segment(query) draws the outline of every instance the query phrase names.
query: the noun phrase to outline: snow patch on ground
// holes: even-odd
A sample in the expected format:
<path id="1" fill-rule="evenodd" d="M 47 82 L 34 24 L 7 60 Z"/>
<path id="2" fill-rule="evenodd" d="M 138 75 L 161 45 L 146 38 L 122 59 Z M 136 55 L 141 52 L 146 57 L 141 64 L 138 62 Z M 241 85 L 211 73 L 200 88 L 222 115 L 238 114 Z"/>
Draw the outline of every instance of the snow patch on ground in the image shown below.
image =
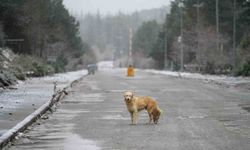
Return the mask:
<path id="1" fill-rule="evenodd" d="M 87 71 L 85 70 L 78 70 L 80 71 L 69 72 L 56 74 L 51 76 L 43 77 L 42 78 L 43 80 L 48 81 L 66 82 L 71 82 L 87 74 Z"/>
<path id="2" fill-rule="evenodd" d="M 113 61 L 102 61 L 97 64 L 98 65 L 98 69 L 102 70 L 111 69 L 114 67 L 113 63 L 114 65 Z"/>
<path id="3" fill-rule="evenodd" d="M 212 75 L 196 73 L 180 72 L 176 72 L 163 70 L 159 70 L 147 69 L 144 70 L 140 69 L 136 69 L 135 72 L 135 78 L 136 76 L 136 70 L 143 71 L 151 73 L 160 74 L 176 77 L 180 77 L 184 78 L 202 80 L 208 82 L 212 82 L 217 84 L 229 86 L 237 86 L 242 87 L 248 89 L 250 89 L 250 77 L 235 77 L 224 75 Z M 101 70 L 105 70 L 112 69 L 114 68 L 113 63 L 113 61 L 103 61 L 98 63 L 98 68 Z M 122 70 L 126 70 L 126 68 L 122 68 Z M 118 68 L 114 69 L 117 70 L 121 70 Z"/>
<path id="4" fill-rule="evenodd" d="M 234 77 L 223 75 L 205 75 L 197 73 L 179 72 L 166 71 L 154 70 L 144 70 L 144 71 L 157 74 L 161 74 L 170 76 L 179 77 L 187 78 L 192 79 L 196 79 L 208 81 L 214 82 L 219 84 L 223 84 L 231 86 L 236 86 L 240 84 L 250 84 L 250 77 Z"/>
<path id="5" fill-rule="evenodd" d="M 87 70 L 82 70 L 78 71 L 64 73 L 56 74 L 55 75 L 37 78 L 30 78 L 25 81 L 19 81 L 17 86 L 17 90 L 6 90 L 1 93 L 0 94 L 0 104 L 1 112 L 3 112 L 2 115 L 6 114 L 8 112 L 14 112 L 19 111 L 16 109 L 28 110 L 32 109 L 36 109 L 44 103 L 48 101 L 54 93 L 54 82 L 57 82 L 57 86 L 56 90 L 62 89 L 68 85 L 73 81 L 87 74 Z M 0 120 L 2 119 L 0 113 Z"/>
<path id="6" fill-rule="evenodd" d="M 74 134 L 70 136 L 65 140 L 65 143 L 64 150 L 73 150 L 71 149 L 78 150 L 100 150 L 101 148 L 97 146 L 97 142 L 90 140 L 86 139 L 82 139 L 79 135 L 75 134 Z"/>

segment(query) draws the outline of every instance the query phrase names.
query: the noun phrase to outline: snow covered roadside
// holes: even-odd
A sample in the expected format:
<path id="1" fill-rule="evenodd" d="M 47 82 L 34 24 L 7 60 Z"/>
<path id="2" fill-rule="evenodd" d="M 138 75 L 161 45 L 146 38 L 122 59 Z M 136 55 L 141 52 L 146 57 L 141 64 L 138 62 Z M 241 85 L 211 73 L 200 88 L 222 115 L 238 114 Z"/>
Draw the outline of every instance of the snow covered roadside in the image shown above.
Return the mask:
<path id="1" fill-rule="evenodd" d="M 87 74 L 86 71 L 82 70 L 84 71 L 68 72 L 69 73 L 56 74 L 52 76 L 43 77 L 39 78 L 31 78 L 26 81 L 19 84 L 20 88 L 14 91 L 10 90 L 1 93 L 0 98 L 0 104 L 1 108 L 0 115 L 0 150 L 12 139 L 18 134 L 26 129 L 30 125 L 39 117 L 52 107 L 56 101 L 60 100 L 63 95 L 65 95 L 64 91 L 54 93 L 53 86 L 55 82 L 63 88 L 67 87 L 69 85 L 82 77 Z M 52 98 L 52 93 L 54 95 Z"/>
<path id="2" fill-rule="evenodd" d="M 85 75 L 87 75 L 87 70 L 78 70 L 80 71 L 75 71 L 71 72 L 61 73 L 50 76 L 42 77 L 41 80 L 43 80 L 47 82 L 51 81 L 52 82 L 56 82 L 58 86 L 56 87 L 61 88 L 62 88 L 66 86 L 70 83 L 74 81 L 75 80 L 76 80 Z"/>
<path id="3" fill-rule="evenodd" d="M 4 132 L 10 127 L 15 125 L 37 109 L 49 100 L 50 100 L 54 92 L 54 82 L 58 83 L 57 84 L 57 90 L 61 89 L 69 85 L 73 81 L 82 77 L 87 74 L 87 70 L 79 70 L 81 71 L 69 72 L 65 73 L 57 74 L 50 76 L 43 77 L 37 78 L 30 78 L 25 81 L 19 81 L 18 85 L 16 90 L 8 90 L 10 89 L 5 90 L 0 93 L 0 136 Z"/>
<path id="4" fill-rule="evenodd" d="M 177 77 L 181 77 L 191 79 L 204 80 L 202 81 L 210 82 L 221 85 L 229 86 L 240 87 L 246 88 L 250 90 L 250 77 L 234 77 L 223 75 L 205 75 L 197 73 L 178 72 L 167 71 L 153 70 L 152 70 L 146 69 L 148 70 L 143 70 L 150 73 L 160 74 Z"/>
<path id="5" fill-rule="evenodd" d="M 14 110 L 21 107 L 22 108 L 24 103 L 25 104 L 30 104 L 39 102 L 39 104 L 43 102 L 46 102 L 54 93 L 54 82 L 56 82 L 57 86 L 57 90 L 61 89 L 65 87 L 75 80 L 87 74 L 87 70 L 82 70 L 78 71 L 64 73 L 56 74 L 49 76 L 42 77 L 36 78 L 28 78 L 27 80 L 23 81 L 18 81 L 18 84 L 16 85 L 17 89 L 15 90 L 6 90 L 1 92 L 0 95 L 0 103 L 1 111 L 5 109 L 12 109 Z M 0 114 L 1 117 L 1 112 Z"/>

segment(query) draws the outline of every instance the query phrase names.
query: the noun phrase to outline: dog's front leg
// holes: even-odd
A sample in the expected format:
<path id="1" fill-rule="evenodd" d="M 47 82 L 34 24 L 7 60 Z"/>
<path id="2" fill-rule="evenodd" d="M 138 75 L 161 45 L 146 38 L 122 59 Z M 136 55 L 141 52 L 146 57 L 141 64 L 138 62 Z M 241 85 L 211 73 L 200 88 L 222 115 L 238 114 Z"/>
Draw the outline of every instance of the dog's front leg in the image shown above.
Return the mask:
<path id="1" fill-rule="evenodd" d="M 132 111 L 131 116 L 132 125 L 135 125 L 137 121 L 136 120 L 137 116 L 137 112 L 133 112 Z"/>
<path id="2" fill-rule="evenodd" d="M 134 113 L 135 117 L 134 115 L 134 120 L 135 124 L 137 124 L 138 118 L 138 112 L 137 111 Z"/>
<path id="3" fill-rule="evenodd" d="M 135 113 L 131 112 L 130 111 L 131 121 L 132 126 L 134 124 L 134 120 L 133 115 Z"/>

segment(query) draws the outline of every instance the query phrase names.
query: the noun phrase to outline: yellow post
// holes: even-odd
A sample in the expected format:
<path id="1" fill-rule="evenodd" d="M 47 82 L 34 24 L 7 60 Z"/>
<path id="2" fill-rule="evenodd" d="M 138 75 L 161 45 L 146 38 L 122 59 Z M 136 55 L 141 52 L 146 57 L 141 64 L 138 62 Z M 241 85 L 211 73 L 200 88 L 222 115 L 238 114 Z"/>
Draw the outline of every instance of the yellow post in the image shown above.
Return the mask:
<path id="1" fill-rule="evenodd" d="M 133 77 L 134 75 L 134 67 L 133 69 L 132 65 L 128 65 L 130 66 L 127 68 L 127 76 L 129 77 Z"/>

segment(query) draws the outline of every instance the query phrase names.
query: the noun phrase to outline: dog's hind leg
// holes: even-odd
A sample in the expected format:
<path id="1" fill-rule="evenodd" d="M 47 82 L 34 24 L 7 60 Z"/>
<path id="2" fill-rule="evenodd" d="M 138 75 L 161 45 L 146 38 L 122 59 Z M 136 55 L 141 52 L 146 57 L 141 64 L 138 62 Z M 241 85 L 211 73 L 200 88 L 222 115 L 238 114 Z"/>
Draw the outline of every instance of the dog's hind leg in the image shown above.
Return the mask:
<path id="1" fill-rule="evenodd" d="M 149 112 L 148 111 L 149 119 L 148 125 L 149 124 L 151 123 L 153 119 L 153 115 Z"/>

